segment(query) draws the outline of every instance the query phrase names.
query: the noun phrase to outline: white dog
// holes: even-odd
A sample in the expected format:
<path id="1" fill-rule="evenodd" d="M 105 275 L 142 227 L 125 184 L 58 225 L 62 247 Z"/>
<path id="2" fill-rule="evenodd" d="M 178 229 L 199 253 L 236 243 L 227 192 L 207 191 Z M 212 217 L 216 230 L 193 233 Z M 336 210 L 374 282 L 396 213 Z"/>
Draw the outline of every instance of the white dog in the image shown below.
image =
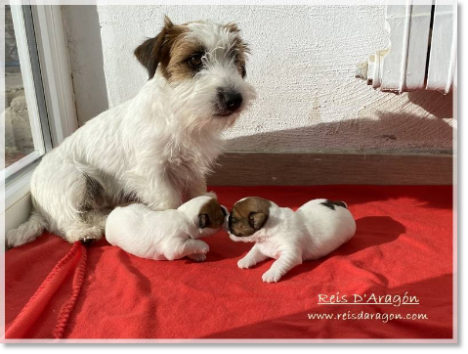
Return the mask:
<path id="1" fill-rule="evenodd" d="M 344 202 L 335 202 L 324 199 L 315 199 L 305 204 L 295 212 L 289 208 L 282 208 L 270 201 L 257 197 L 250 197 L 240 200 L 235 204 L 229 217 L 229 223 L 228 227 L 231 240 L 238 242 L 255 242 L 255 244 L 245 257 L 238 261 L 239 268 L 249 268 L 268 258 L 276 259 L 272 266 L 262 277 L 263 281 L 268 283 L 277 282 L 291 269 L 306 260 L 314 260 L 327 255 L 352 238 L 356 230 L 355 220 Z"/>
<path id="2" fill-rule="evenodd" d="M 217 202 L 216 198 L 209 196 L 201 196 L 188 201 L 176 209 L 161 211 L 154 211 L 142 204 L 133 204 L 123 207 L 118 207 L 112 211 L 107 219 L 105 236 L 109 243 L 139 257 L 160 260 L 172 260 L 187 257 L 197 261 L 205 261 L 209 246 L 198 238 L 214 235 L 223 225 L 228 211 Z"/>
<path id="3" fill-rule="evenodd" d="M 233 24 L 224 25 L 200 21 L 175 26 L 166 16 L 164 29 L 155 37 L 148 39 L 135 50 L 136 58 L 147 68 L 150 78 L 135 98 L 101 114 L 79 129 L 58 147 L 46 155 L 35 171 L 30 184 L 34 209 L 30 220 L 8 234 L 7 245 L 17 246 L 33 240 L 45 229 L 63 237 L 69 242 L 101 238 L 109 208 L 130 201 L 143 203 L 153 210 L 164 210 L 179 207 L 183 202 L 206 192 L 206 177 L 222 148 L 221 132 L 233 124 L 241 112 L 255 96 L 254 88 L 244 80 L 247 47 L 239 35 L 239 29 Z"/>

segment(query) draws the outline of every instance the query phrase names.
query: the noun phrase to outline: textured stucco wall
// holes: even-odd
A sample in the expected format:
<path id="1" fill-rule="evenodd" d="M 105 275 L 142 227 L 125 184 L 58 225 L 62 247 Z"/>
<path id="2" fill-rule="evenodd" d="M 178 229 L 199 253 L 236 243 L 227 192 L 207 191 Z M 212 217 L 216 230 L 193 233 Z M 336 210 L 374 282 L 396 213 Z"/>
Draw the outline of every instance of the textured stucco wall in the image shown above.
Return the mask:
<path id="1" fill-rule="evenodd" d="M 366 59 L 369 54 L 387 46 L 388 36 L 384 23 L 385 1 L 379 1 L 373 6 L 106 6 L 97 6 L 101 30 L 103 59 L 109 105 L 114 106 L 134 96 L 147 78 L 144 70 L 132 55 L 133 49 L 147 37 L 155 35 L 160 30 L 164 13 L 177 23 L 207 18 L 223 22 L 236 21 L 239 25 L 245 38 L 251 45 L 252 55 L 248 68 L 248 78 L 258 90 L 258 99 L 254 105 L 226 135 L 229 151 L 272 152 L 359 151 L 434 152 L 450 150 L 452 145 L 452 113 L 451 96 L 443 96 L 435 92 L 420 92 L 398 95 L 375 91 L 363 82 L 354 78 L 356 64 Z"/>

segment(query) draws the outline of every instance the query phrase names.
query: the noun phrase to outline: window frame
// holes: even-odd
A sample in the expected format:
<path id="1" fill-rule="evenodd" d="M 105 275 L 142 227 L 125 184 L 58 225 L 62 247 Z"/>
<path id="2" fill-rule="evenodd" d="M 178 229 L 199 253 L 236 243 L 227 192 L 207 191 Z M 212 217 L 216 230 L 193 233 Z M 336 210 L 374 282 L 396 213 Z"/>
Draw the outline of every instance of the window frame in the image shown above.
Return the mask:
<path id="1" fill-rule="evenodd" d="M 34 38 L 34 31 L 30 9 L 28 6 L 24 7 L 20 5 L 11 5 L 10 8 L 15 32 L 16 42 L 20 65 L 21 74 L 27 107 L 32 139 L 33 139 L 34 151 L 14 162 L 3 171 L 3 178 L 5 178 L 7 184 L 11 180 L 22 170 L 39 159 L 48 151 L 52 149 L 52 144 L 43 89 L 39 60 L 37 56 L 36 44 Z"/>
<path id="2" fill-rule="evenodd" d="M 65 31 L 60 5 L 37 5 L 31 6 L 29 2 L 23 6 L 27 7 L 25 13 L 29 8 L 34 29 L 45 101 L 50 135 L 50 146 L 45 145 L 45 153 L 58 145 L 78 128 L 78 123 L 74 101 L 72 82 Z M 17 226 L 28 219 L 31 207 L 29 186 L 32 174 L 40 161 L 40 157 L 7 180 L 2 179 L 3 193 L 5 203 L 2 207 L 1 213 L 5 220 L 5 232 Z"/>

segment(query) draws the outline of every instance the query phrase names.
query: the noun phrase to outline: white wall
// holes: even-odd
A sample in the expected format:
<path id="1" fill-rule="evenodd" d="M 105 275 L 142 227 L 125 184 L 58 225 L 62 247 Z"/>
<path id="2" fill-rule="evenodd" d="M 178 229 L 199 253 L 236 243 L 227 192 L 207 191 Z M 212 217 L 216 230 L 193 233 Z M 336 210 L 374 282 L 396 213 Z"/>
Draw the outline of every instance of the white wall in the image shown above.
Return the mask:
<path id="1" fill-rule="evenodd" d="M 75 97 L 77 115 L 80 125 L 109 108 L 107 93 L 106 81 L 104 76 L 103 57 L 98 14 L 96 6 L 88 5 L 82 6 L 62 6 L 63 21 L 67 36 L 70 63 L 70 67 L 72 72 L 72 80 Z"/>
<path id="2" fill-rule="evenodd" d="M 134 96 L 147 78 L 146 73 L 131 53 L 145 38 L 156 35 L 161 27 L 164 14 L 168 14 L 175 23 L 208 18 L 223 22 L 235 21 L 239 24 L 245 39 L 251 44 L 252 56 L 247 68 L 248 78 L 258 90 L 258 99 L 250 111 L 243 115 L 236 126 L 226 133 L 230 151 L 262 152 L 373 151 L 414 152 L 440 152 L 452 150 L 452 113 L 451 96 L 443 96 L 435 92 L 418 92 L 399 95 L 375 91 L 354 77 L 356 64 L 365 60 L 369 54 L 386 47 L 388 38 L 384 22 L 385 1 L 381 0 L 373 6 L 121 6 L 97 6 L 101 30 L 103 61 L 109 105 L 114 106 Z"/>

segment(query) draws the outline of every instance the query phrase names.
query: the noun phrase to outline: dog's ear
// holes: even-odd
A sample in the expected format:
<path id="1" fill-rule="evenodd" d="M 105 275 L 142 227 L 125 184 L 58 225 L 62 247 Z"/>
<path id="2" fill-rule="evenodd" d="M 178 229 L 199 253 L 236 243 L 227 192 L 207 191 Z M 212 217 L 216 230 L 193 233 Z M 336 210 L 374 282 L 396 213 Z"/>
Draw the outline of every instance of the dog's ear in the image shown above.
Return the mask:
<path id="1" fill-rule="evenodd" d="M 240 31 L 240 30 L 236 23 L 232 22 L 228 23 L 224 26 L 229 32 L 235 33 L 239 33 Z"/>
<path id="2" fill-rule="evenodd" d="M 201 228 L 202 229 L 208 227 L 210 223 L 210 220 L 208 214 L 201 214 L 198 216 L 199 228 Z"/>
<path id="3" fill-rule="evenodd" d="M 167 15 L 166 17 L 165 15 L 164 26 L 160 33 L 156 37 L 148 39 L 135 49 L 134 54 L 142 65 L 147 69 L 149 75 L 149 79 L 153 78 L 155 74 L 158 65 L 162 58 L 163 54 L 163 48 L 165 44 L 167 35 L 174 26 L 174 25 Z"/>
<path id="4" fill-rule="evenodd" d="M 256 230 L 260 230 L 264 225 L 268 219 L 268 215 L 265 214 L 260 212 L 251 212 L 249 215 L 249 222 L 250 226 Z"/>

